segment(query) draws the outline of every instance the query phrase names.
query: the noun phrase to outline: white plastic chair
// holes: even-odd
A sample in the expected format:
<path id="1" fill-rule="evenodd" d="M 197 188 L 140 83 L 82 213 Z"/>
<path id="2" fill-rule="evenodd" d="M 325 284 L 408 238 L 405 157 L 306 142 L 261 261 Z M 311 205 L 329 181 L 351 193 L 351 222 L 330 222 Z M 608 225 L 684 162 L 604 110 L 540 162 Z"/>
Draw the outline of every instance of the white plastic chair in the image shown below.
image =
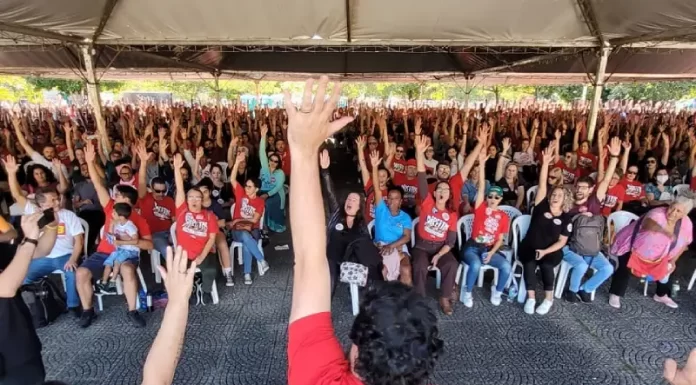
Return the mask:
<path id="1" fill-rule="evenodd" d="M 211 296 L 213 300 L 213 304 L 218 304 L 219 302 L 219 295 L 217 287 L 216 281 L 214 278 L 212 285 L 212 287 Z M 176 222 L 174 222 L 170 228 L 170 235 L 173 246 L 175 248 L 177 247 L 176 232 Z M 197 273 L 201 272 L 200 268 L 196 268 L 196 273 Z"/>
<path id="2" fill-rule="evenodd" d="M 625 211 L 621 210 L 610 214 L 607 219 L 608 237 L 611 242 L 613 240 L 613 236 L 626 226 L 632 222 L 639 219 L 638 215 Z"/>
<path id="3" fill-rule="evenodd" d="M 675 197 L 683 195 L 685 193 L 690 191 L 690 185 L 688 184 L 680 184 L 673 187 L 673 194 Z"/>
<path id="4" fill-rule="evenodd" d="M 230 244 L 230 255 L 231 259 L 230 263 L 233 264 L 235 252 L 236 250 L 237 254 L 238 264 L 243 266 L 243 255 L 242 251 L 243 247 L 242 243 L 234 241 Z M 259 226 L 259 230 L 263 231 L 264 226 L 265 212 L 265 208 L 261 216 Z M 261 254 L 265 256 L 263 248 L 262 239 L 259 239 L 257 243 Z M 231 216 L 233 219 L 234 215 L 235 204 L 231 205 Z M 261 272 L 261 265 L 257 260 L 257 267 Z"/>
<path id="5" fill-rule="evenodd" d="M 529 209 L 530 213 L 531 213 L 534 201 L 538 190 L 538 186 L 532 186 L 527 190 L 526 194 L 527 206 Z"/>
<path id="6" fill-rule="evenodd" d="M 373 230 L 375 225 L 375 221 L 374 219 L 370 221 L 367 226 L 368 232 L 373 240 L 375 236 L 375 235 L 373 232 Z"/>
<path id="7" fill-rule="evenodd" d="M 411 248 L 415 247 L 416 242 L 416 238 L 417 226 L 419 222 L 419 218 L 417 216 L 412 222 L 411 243 Z M 436 275 L 436 289 L 440 289 L 441 285 L 441 272 L 439 268 L 435 267 L 429 271 L 435 271 Z"/>
<path id="8" fill-rule="evenodd" d="M 135 269 L 141 286 L 146 295 L 147 301 L 147 307 L 151 306 L 151 298 L 148 294 L 147 286 L 140 268 L 139 266 Z M 94 291 L 94 294 L 97 298 L 98 306 L 100 312 L 104 311 L 103 310 L 103 302 L 102 297 L 105 295 L 112 295 Z M 123 295 L 123 291 L 122 284 L 120 276 L 117 277 L 115 282 L 118 295 Z M 100 230 L 100 237 L 98 238 L 103 238 L 104 234 L 104 226 Z M 137 306 L 139 307 L 140 304 L 139 299 Z"/>

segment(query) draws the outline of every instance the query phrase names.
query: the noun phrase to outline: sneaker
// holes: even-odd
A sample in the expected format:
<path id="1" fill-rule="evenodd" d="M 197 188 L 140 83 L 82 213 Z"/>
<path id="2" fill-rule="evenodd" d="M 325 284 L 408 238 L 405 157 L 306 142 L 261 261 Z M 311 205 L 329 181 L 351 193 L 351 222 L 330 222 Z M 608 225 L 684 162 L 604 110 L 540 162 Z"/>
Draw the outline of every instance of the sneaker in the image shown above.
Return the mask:
<path id="1" fill-rule="evenodd" d="M 553 304 L 553 301 L 550 301 L 545 299 L 540 306 L 536 309 L 536 313 L 540 315 L 546 315 L 549 311 Z"/>
<path id="2" fill-rule="evenodd" d="M 82 312 L 82 313 L 79 320 L 79 325 L 81 328 L 85 328 L 89 327 L 92 323 L 96 316 L 94 312 L 94 309 L 90 309 Z"/>
<path id="3" fill-rule="evenodd" d="M 577 294 L 579 295 L 578 296 L 583 303 L 591 303 L 592 301 L 592 297 L 591 293 L 589 293 L 583 290 L 580 290 Z"/>
<path id="4" fill-rule="evenodd" d="M 678 304 L 675 302 L 667 295 L 662 296 L 654 295 L 653 298 L 656 302 L 662 303 L 669 307 L 674 309 L 678 308 Z"/>
<path id="5" fill-rule="evenodd" d="M 620 301 L 620 297 L 616 295 L 612 294 L 611 294 L 609 298 L 609 304 L 612 308 L 619 309 L 620 309 L 621 305 Z"/>
<path id="6" fill-rule="evenodd" d="M 212 304 L 213 304 L 214 300 L 213 302 L 212 294 L 210 293 L 203 292 L 201 298 L 201 304 L 205 305 Z"/>
<path id="7" fill-rule="evenodd" d="M 146 322 L 144 318 L 142 316 L 137 310 L 132 310 L 134 311 L 128 311 L 127 313 L 127 317 L 136 328 L 142 328 L 146 326 Z"/>
<path id="8" fill-rule="evenodd" d="M 501 304 L 502 298 L 501 300 L 502 292 L 498 292 L 495 288 L 493 288 L 491 293 L 491 297 L 490 300 L 492 305 L 494 306 L 498 306 Z"/>
<path id="9" fill-rule="evenodd" d="M 524 306 L 524 311 L 525 313 L 530 315 L 534 314 L 534 312 L 536 304 L 536 300 L 534 299 L 527 299 Z"/>
<path id="10" fill-rule="evenodd" d="M 258 262 L 259 274 L 259 276 L 264 276 L 266 272 L 270 269 L 270 267 L 266 261 L 264 260 Z"/>
<path id="11" fill-rule="evenodd" d="M 462 298 L 462 303 L 468 308 L 472 308 L 473 306 L 473 302 L 472 293 L 470 292 L 466 292 L 466 290 Z"/>
<path id="12" fill-rule="evenodd" d="M 70 314 L 74 317 L 79 319 L 81 316 L 82 312 L 81 311 L 81 307 L 79 306 L 75 306 L 77 307 L 70 307 L 67 309 Z"/>
<path id="13" fill-rule="evenodd" d="M 569 290 L 565 292 L 564 296 L 564 300 L 570 303 L 576 303 L 579 301 L 578 294 Z"/>
<path id="14" fill-rule="evenodd" d="M 224 274 L 226 283 L 224 284 L 228 287 L 230 287 L 234 286 L 234 282 L 232 272 L 230 271 Z"/>
<path id="15" fill-rule="evenodd" d="M 244 274 L 244 281 L 245 285 L 251 285 L 253 282 L 251 276 L 251 274 Z"/>

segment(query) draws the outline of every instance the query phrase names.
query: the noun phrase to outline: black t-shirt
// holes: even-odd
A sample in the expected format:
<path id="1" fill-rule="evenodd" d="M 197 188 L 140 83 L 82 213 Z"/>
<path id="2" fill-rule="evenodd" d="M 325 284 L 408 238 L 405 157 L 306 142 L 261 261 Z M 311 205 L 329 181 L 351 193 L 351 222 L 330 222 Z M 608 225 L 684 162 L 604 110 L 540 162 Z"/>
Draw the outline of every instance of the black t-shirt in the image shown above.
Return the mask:
<path id="1" fill-rule="evenodd" d="M 31 316 L 29 310 L 18 292 L 16 296 L 12 298 L 0 298 L 0 379 L 3 373 L 10 373 L 12 369 L 41 359 L 41 352 L 42 346 L 34 328 Z"/>
<path id="2" fill-rule="evenodd" d="M 225 205 L 225 203 L 230 202 L 233 198 L 233 193 L 230 182 L 224 184 L 220 187 L 213 185 L 213 189 L 211 191 L 211 198 L 221 205 Z"/>
<path id="3" fill-rule="evenodd" d="M 501 204 L 506 205 L 515 206 L 517 202 L 518 197 L 517 190 L 517 186 L 510 186 L 507 182 L 504 177 L 494 183 L 494 185 L 501 187 L 503 190 L 503 198 Z"/>
<path id="4" fill-rule="evenodd" d="M 548 199 L 547 197 L 541 202 L 535 206 L 533 211 L 529 230 L 526 235 L 521 244 L 520 259 L 523 262 L 531 260 L 535 258 L 535 250 L 545 249 L 549 247 L 559 240 L 560 236 L 570 236 L 572 232 L 572 216 L 564 212 L 555 217 L 551 212 Z M 555 264 L 560 263 L 563 251 L 559 250 L 544 257 Z"/>

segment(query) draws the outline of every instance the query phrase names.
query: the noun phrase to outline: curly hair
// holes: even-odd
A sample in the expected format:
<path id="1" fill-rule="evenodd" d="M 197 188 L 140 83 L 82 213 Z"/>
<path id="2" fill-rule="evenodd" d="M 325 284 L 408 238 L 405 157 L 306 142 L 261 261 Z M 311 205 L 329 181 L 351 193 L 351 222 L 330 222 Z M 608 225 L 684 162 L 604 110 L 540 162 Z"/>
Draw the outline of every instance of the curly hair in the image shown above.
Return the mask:
<path id="1" fill-rule="evenodd" d="M 378 283 L 367 291 L 361 304 L 359 313 L 355 320 L 350 333 L 350 338 L 359 350 L 354 369 L 366 385 L 421 385 L 433 371 L 437 360 L 441 356 L 443 349 L 443 342 L 438 336 L 437 319 L 433 310 L 422 296 L 418 295 L 414 290 L 398 282 Z"/>

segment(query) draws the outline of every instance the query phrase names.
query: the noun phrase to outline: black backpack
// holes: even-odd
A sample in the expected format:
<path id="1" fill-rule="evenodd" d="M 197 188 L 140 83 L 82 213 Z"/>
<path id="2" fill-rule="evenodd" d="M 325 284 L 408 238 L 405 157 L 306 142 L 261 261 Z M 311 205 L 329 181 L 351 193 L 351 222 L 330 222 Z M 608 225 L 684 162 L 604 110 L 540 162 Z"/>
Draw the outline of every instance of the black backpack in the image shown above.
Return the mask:
<path id="1" fill-rule="evenodd" d="M 47 278 L 44 278 L 34 283 L 23 285 L 20 290 L 22 298 L 29 309 L 35 328 L 40 328 L 50 324 L 66 311 L 66 300 L 62 292 L 55 283 Z"/>

